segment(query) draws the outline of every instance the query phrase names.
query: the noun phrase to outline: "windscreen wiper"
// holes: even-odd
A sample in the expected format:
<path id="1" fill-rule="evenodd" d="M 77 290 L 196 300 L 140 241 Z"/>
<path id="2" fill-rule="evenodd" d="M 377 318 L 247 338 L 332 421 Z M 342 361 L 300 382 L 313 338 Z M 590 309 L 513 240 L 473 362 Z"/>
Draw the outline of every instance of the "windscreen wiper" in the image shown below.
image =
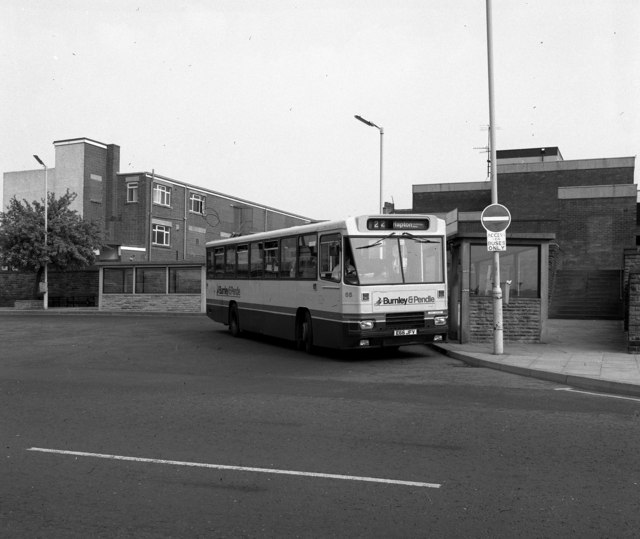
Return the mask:
<path id="1" fill-rule="evenodd" d="M 419 238 L 408 232 L 403 232 L 401 237 L 405 237 L 413 240 L 419 243 L 441 243 L 439 239 L 437 240 L 426 238 Z"/>
<path id="2" fill-rule="evenodd" d="M 356 249 L 366 249 L 374 247 L 379 245 L 384 241 L 396 235 L 396 234 L 397 233 L 393 232 L 387 236 L 378 239 L 374 242 L 368 245 L 367 245 L 356 247 Z"/>

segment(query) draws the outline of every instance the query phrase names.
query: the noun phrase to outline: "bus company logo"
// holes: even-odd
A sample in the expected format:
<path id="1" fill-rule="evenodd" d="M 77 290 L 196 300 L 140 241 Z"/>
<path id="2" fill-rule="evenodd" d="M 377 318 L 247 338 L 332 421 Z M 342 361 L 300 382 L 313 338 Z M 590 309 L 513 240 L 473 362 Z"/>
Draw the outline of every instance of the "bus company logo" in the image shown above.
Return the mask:
<path id="1" fill-rule="evenodd" d="M 430 295 L 424 296 L 412 295 L 414 296 L 398 297 L 379 296 L 375 303 L 375 306 L 401 306 L 410 305 L 429 304 L 435 302 L 435 298 Z"/>
<path id="2" fill-rule="evenodd" d="M 215 295 L 222 296 L 240 297 L 240 287 L 228 286 L 224 286 L 218 285 Z"/>

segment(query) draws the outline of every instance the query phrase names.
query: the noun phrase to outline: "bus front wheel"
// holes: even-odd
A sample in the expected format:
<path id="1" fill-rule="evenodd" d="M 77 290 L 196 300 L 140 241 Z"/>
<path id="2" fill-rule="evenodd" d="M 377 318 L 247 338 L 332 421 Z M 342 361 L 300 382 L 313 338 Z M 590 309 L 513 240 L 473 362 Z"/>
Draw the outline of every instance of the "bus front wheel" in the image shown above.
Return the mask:
<path id="1" fill-rule="evenodd" d="M 229 315 L 229 330 L 230 334 L 234 337 L 239 337 L 241 333 L 238 310 L 237 305 L 233 304 L 230 308 Z"/>
<path id="2" fill-rule="evenodd" d="M 314 349 L 313 342 L 313 334 L 311 314 L 306 310 L 300 319 L 297 336 L 298 335 L 297 341 L 298 349 L 303 350 L 308 353 L 312 353 Z"/>

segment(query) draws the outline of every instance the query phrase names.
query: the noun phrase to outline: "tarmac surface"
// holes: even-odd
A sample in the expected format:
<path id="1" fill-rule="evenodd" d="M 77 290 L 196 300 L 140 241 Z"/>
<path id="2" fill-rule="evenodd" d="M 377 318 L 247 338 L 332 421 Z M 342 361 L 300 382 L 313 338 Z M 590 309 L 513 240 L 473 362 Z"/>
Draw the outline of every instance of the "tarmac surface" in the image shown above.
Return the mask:
<path id="1" fill-rule="evenodd" d="M 509 342 L 503 342 L 503 354 L 495 355 L 493 343 L 481 343 L 461 344 L 454 342 L 435 342 L 431 346 L 442 353 L 473 366 L 483 367 L 554 382 L 576 388 L 600 392 L 640 397 L 640 354 L 628 353 L 623 321 L 619 320 L 562 320 L 554 319 L 547 322 L 547 336 L 544 343 L 528 344 Z M 139 313 L 125 312 L 111 313 L 92 308 L 73 308 L 26 311 L 0 307 L 0 314 L 68 315 L 97 314 L 132 315 L 168 315 L 179 316 L 179 313 Z M 189 316 L 201 316 L 196 313 Z"/>

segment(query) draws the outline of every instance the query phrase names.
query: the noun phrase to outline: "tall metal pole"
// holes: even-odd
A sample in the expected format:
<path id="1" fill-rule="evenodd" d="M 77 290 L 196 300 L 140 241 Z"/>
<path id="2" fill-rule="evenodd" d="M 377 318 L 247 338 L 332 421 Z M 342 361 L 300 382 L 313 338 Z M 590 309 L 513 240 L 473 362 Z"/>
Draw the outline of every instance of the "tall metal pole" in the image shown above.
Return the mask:
<path id="1" fill-rule="evenodd" d="M 43 166 L 45 175 L 45 191 L 44 214 L 44 246 L 45 256 L 47 256 L 48 232 L 48 169 L 44 162 L 35 154 L 34 157 L 41 166 Z M 44 290 L 43 297 L 43 308 L 48 310 L 48 262 L 45 258 L 44 269 L 44 281 L 43 286 Z"/>
<path id="2" fill-rule="evenodd" d="M 380 137 L 380 167 L 379 196 L 380 214 L 383 214 L 384 210 L 383 193 L 383 143 L 384 129 L 381 127 L 379 127 Z"/>
<path id="3" fill-rule="evenodd" d="M 491 174 L 491 186 L 492 204 L 498 204 L 497 167 L 496 157 L 495 126 L 494 95 L 493 64 L 492 21 L 492 11 L 491 0 L 486 0 L 487 40 L 488 74 L 489 106 L 489 143 Z M 493 263 L 494 267 L 493 280 L 494 339 L 494 354 L 499 355 L 503 353 L 503 323 L 502 300 L 502 291 L 500 285 L 500 260 L 498 251 L 494 251 L 493 256 Z"/>
<path id="4" fill-rule="evenodd" d="M 380 151 L 379 192 L 379 211 L 381 215 L 384 209 L 383 196 L 383 143 L 384 129 L 376 124 L 365 119 L 358 115 L 353 116 L 358 120 L 367 125 L 378 129 L 380 134 Z"/>

